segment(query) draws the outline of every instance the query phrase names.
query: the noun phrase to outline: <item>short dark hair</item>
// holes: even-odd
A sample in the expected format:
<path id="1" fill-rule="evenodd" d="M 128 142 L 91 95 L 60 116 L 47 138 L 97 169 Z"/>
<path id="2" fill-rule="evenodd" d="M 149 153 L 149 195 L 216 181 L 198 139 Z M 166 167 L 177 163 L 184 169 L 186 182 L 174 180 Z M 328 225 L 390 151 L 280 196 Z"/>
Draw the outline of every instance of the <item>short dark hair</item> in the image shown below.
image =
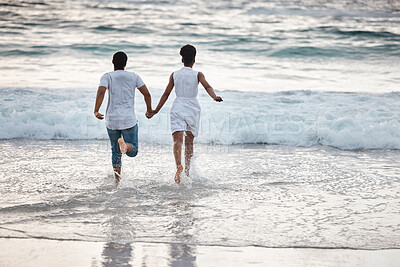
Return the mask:
<path id="1" fill-rule="evenodd" d="M 196 54 L 196 48 L 193 46 L 189 44 L 188 44 L 184 46 L 183 46 L 180 51 L 180 55 L 182 56 L 184 63 L 185 64 L 191 64 L 195 58 Z"/>
<path id="2" fill-rule="evenodd" d="M 120 51 L 118 52 L 117 52 L 113 55 L 113 59 L 112 61 L 116 69 L 123 69 L 126 65 L 128 58 L 126 54 L 124 52 Z"/>

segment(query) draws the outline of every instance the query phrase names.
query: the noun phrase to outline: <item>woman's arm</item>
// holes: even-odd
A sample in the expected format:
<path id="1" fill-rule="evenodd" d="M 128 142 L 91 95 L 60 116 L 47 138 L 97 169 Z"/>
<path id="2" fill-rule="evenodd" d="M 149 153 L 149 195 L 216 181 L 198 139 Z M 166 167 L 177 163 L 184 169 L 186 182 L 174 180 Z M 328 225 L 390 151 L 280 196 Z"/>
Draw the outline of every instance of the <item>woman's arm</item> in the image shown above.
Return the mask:
<path id="1" fill-rule="evenodd" d="M 213 99 L 214 100 L 218 102 L 222 102 L 223 101 L 221 97 L 216 95 L 213 88 L 210 85 L 205 78 L 204 74 L 201 72 L 199 72 L 198 75 L 199 82 L 201 83 L 207 92 Z"/>

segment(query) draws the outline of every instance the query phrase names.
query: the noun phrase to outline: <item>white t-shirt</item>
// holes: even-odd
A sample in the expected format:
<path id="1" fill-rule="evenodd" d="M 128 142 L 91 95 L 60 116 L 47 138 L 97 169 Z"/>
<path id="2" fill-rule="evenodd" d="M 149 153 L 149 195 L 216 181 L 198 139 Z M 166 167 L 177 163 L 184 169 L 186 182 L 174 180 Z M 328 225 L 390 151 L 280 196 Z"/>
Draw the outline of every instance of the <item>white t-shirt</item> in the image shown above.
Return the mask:
<path id="1" fill-rule="evenodd" d="M 123 70 L 118 70 L 104 74 L 101 78 L 99 86 L 103 86 L 107 88 L 109 93 L 108 103 L 105 117 L 106 121 L 106 127 L 112 130 L 122 130 L 130 128 L 137 124 L 134 105 L 135 97 L 135 89 L 143 86 L 144 84 L 140 76 L 132 72 L 128 72 Z"/>

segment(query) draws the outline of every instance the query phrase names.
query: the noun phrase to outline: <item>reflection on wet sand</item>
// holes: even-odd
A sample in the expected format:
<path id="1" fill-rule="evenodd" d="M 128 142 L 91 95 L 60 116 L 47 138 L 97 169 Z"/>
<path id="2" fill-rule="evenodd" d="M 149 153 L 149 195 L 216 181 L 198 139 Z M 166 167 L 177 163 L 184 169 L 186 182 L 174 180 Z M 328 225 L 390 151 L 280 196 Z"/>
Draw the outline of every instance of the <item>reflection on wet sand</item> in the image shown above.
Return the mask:
<path id="1" fill-rule="evenodd" d="M 102 255 L 103 263 L 102 265 L 106 267 L 123 266 L 131 266 L 130 262 L 132 255 L 133 250 L 131 245 L 128 243 L 123 243 L 109 242 L 104 245 L 104 247 Z"/>
<path id="2" fill-rule="evenodd" d="M 184 202 L 177 202 L 172 205 L 172 208 L 179 210 L 178 216 L 173 217 L 176 219 L 172 223 L 170 229 L 180 243 L 171 243 L 170 248 L 171 266 L 185 266 L 192 267 L 196 266 L 196 245 L 188 245 L 191 244 L 195 244 L 193 235 L 190 234 L 190 229 L 191 231 L 194 223 L 194 218 L 192 214 L 191 204 Z"/>
<path id="3" fill-rule="evenodd" d="M 192 212 L 192 205 L 185 200 L 176 201 L 176 199 L 171 203 L 165 205 L 170 209 L 169 214 L 176 214 L 172 218 L 165 237 L 170 236 L 171 243 L 162 245 L 155 240 L 151 240 L 155 243 L 143 243 L 135 241 L 135 227 L 132 221 L 132 216 L 138 215 L 128 213 L 123 205 L 120 206 L 114 211 L 116 215 L 111 217 L 104 222 L 105 231 L 110 241 L 104 244 L 102 255 L 102 266 L 110 267 L 117 266 L 183 266 L 192 267 L 197 266 L 196 261 L 196 246 L 195 237 L 191 234 L 194 223 L 194 218 Z M 120 204 L 123 204 L 124 200 L 120 200 Z M 134 242 L 125 242 L 132 239 Z"/>
<path id="4" fill-rule="evenodd" d="M 183 244 L 171 244 L 170 246 L 171 266 L 174 267 L 183 266 L 192 267 L 197 266 L 196 263 L 196 250 L 195 246 Z"/>

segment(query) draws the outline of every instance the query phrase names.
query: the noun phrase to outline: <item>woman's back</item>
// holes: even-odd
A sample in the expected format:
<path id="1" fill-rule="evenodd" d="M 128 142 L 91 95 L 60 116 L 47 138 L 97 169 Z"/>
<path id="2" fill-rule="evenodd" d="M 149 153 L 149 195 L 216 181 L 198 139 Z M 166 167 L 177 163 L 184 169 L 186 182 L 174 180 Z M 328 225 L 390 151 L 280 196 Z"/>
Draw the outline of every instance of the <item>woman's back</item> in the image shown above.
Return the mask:
<path id="1" fill-rule="evenodd" d="M 183 67 L 183 68 L 179 70 L 174 72 L 173 76 L 176 95 L 179 99 L 180 97 L 187 98 L 193 98 L 197 97 L 198 91 L 198 72 L 189 67 Z"/>

